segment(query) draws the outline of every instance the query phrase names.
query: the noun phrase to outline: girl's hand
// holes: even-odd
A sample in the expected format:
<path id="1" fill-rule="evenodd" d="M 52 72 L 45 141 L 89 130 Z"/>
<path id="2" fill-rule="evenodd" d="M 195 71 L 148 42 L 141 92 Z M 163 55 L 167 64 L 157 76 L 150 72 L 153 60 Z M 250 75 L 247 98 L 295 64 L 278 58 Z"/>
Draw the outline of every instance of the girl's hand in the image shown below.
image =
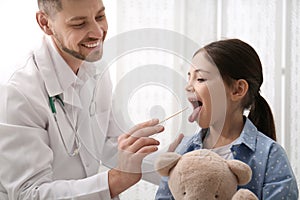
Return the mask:
<path id="1" fill-rule="evenodd" d="M 181 142 L 184 136 L 182 133 L 169 145 L 168 152 L 174 152 L 177 147 Z"/>

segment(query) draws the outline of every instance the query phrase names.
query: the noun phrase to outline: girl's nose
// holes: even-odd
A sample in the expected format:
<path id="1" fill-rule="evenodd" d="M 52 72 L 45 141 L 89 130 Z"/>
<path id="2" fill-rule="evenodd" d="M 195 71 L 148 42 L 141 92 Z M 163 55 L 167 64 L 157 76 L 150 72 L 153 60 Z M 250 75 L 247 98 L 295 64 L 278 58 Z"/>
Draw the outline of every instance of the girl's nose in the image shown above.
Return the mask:
<path id="1" fill-rule="evenodd" d="M 194 87 L 190 84 L 188 84 L 185 89 L 186 89 L 187 92 L 194 92 Z"/>

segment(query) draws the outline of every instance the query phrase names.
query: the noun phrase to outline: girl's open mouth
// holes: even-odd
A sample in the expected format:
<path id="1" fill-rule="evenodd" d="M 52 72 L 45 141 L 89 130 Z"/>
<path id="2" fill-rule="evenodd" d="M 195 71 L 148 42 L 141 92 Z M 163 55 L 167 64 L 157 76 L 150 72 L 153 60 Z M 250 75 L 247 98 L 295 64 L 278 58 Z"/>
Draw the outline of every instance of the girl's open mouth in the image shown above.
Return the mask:
<path id="1" fill-rule="evenodd" d="M 193 111 L 191 115 L 190 115 L 188 119 L 190 123 L 191 122 L 194 122 L 197 118 L 202 107 L 203 103 L 200 101 L 195 97 L 189 97 L 188 99 L 191 103 L 193 107 Z"/>

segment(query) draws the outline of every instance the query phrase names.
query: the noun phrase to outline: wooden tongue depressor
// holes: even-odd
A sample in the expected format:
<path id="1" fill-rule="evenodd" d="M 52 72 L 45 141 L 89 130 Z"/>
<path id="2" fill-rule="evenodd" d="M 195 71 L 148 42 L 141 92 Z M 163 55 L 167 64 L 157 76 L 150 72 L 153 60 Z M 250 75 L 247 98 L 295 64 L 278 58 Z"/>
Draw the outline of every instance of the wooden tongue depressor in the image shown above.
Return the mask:
<path id="1" fill-rule="evenodd" d="M 160 121 L 159 124 L 160 124 L 170 119 L 171 118 L 172 118 L 181 113 L 188 109 L 190 107 L 185 107 L 185 108 L 179 111 L 178 111 L 170 116 Z"/>

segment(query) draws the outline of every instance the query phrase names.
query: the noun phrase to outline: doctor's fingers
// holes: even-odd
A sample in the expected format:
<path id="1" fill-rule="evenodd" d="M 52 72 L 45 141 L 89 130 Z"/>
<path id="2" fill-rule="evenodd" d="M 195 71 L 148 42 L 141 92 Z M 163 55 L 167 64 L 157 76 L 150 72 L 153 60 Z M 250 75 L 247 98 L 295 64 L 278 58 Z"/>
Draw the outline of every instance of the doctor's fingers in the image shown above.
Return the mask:
<path id="1" fill-rule="evenodd" d="M 128 145 L 128 146 L 132 144 L 137 140 L 140 138 L 147 137 L 148 137 L 155 134 L 162 132 L 164 129 L 164 127 L 160 125 L 156 125 L 156 126 L 147 127 L 139 129 L 138 129 L 134 132 L 130 134 L 131 133 L 126 133 L 119 136 L 118 141 L 119 145 L 121 143 L 125 145 L 125 146 Z"/>
<path id="2" fill-rule="evenodd" d="M 138 124 L 131 128 L 128 133 L 129 134 L 131 135 L 136 132 L 136 131 L 146 127 L 150 127 L 153 126 L 158 125 L 159 121 L 158 119 L 151 119 L 151 120 L 141 123 Z"/>
<path id="3" fill-rule="evenodd" d="M 129 138 L 137 138 L 144 137 L 148 137 L 161 132 L 164 131 L 164 126 L 160 125 L 154 125 L 156 126 L 151 126 L 139 129 L 129 135 L 132 136 Z"/>
<path id="4" fill-rule="evenodd" d="M 161 143 L 159 141 L 153 138 L 145 137 L 141 137 L 137 139 L 132 143 L 128 143 L 130 142 L 127 140 L 120 141 L 119 146 L 118 145 L 119 150 L 129 153 L 145 153 L 147 154 L 155 151 L 159 148 L 156 147 Z"/>

